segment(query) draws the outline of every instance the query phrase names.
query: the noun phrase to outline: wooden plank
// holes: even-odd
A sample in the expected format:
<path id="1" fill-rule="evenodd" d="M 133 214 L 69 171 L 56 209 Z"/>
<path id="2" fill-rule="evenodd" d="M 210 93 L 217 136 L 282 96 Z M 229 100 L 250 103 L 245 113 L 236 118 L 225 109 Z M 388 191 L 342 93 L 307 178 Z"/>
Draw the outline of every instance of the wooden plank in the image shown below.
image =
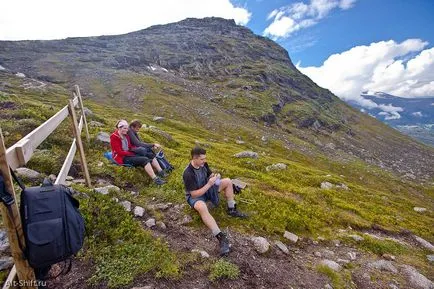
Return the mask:
<path id="1" fill-rule="evenodd" d="M 73 142 L 68 153 L 68 154 L 56 179 L 55 184 L 65 184 L 65 181 L 68 173 L 71 167 L 76 151 L 77 148 L 76 143 L 76 139 L 74 138 Z"/>
<path id="2" fill-rule="evenodd" d="M 17 273 L 19 280 L 27 281 L 26 284 L 33 284 L 33 286 L 22 286 L 22 288 L 37 289 L 34 285 L 35 279 L 34 271 L 29 265 L 26 259 L 23 258 L 23 253 L 20 246 L 20 243 L 25 245 L 25 242 L 19 213 L 17 203 L 15 202 L 8 209 L 2 202 L 0 206 L 3 222 L 7 230 L 9 243 L 10 243 L 11 252 L 16 268 Z M 2 132 L 0 127 L 0 172 L 4 179 L 6 190 L 11 193 L 13 199 L 16 200 L 16 196 L 8 163 Z"/>
<path id="3" fill-rule="evenodd" d="M 71 116 L 73 133 L 74 133 L 77 143 L 77 147 L 79 151 L 81 164 L 86 184 L 89 187 L 91 187 L 90 175 L 89 174 L 88 168 L 83 146 L 81 139 L 81 133 L 78 128 L 77 119 L 74 107 L 73 102 L 74 101 L 70 100 L 70 105 L 68 106 L 70 115 Z"/>
<path id="4" fill-rule="evenodd" d="M 16 283 L 17 274 L 15 265 L 14 265 L 9 273 L 9 274 L 3 285 L 2 289 L 9 289 L 16 288 L 18 287 L 14 286 L 14 280 Z"/>
<path id="5" fill-rule="evenodd" d="M 80 134 L 82 132 L 83 126 L 83 116 L 81 116 L 80 119 L 78 127 Z"/>
<path id="6" fill-rule="evenodd" d="M 12 169 L 15 169 L 26 164 L 32 155 L 34 150 L 49 136 L 68 115 L 68 106 L 66 106 L 57 113 L 38 127 L 23 138 L 11 147 L 7 149 L 6 154 L 6 158 L 9 165 Z M 78 97 L 72 101 L 75 107 L 78 103 Z M 17 151 L 20 154 L 19 158 L 17 154 Z M 19 147 L 18 151 L 17 147 Z"/>
<path id="7" fill-rule="evenodd" d="M 84 120 L 85 129 L 87 142 L 89 143 L 90 141 L 90 136 L 89 134 L 87 121 L 85 113 L 84 108 L 83 102 L 79 87 L 78 85 L 75 85 L 75 91 L 79 101 L 79 105 L 82 113 L 82 116 Z"/>

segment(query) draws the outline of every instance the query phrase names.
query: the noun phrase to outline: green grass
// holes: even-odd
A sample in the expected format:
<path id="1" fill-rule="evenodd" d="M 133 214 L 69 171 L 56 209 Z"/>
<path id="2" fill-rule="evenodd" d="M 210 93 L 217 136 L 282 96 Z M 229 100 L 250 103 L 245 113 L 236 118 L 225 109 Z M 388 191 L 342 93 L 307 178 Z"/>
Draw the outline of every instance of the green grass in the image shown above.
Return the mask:
<path id="1" fill-rule="evenodd" d="M 225 278 L 230 279 L 237 279 L 240 273 L 238 266 L 230 262 L 223 259 L 220 259 L 212 265 L 210 270 L 209 279 L 212 281 L 216 281 L 219 279 Z"/>

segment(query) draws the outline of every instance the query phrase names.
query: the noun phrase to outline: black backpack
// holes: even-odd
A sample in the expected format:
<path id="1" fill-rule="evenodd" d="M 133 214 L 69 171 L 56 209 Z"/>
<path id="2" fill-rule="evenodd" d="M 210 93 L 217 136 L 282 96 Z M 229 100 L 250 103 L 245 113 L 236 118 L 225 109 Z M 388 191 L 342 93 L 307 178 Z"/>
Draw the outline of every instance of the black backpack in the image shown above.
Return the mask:
<path id="1" fill-rule="evenodd" d="M 21 217 L 26 246 L 23 251 L 30 265 L 36 269 L 43 268 L 67 259 L 78 252 L 83 246 L 85 231 L 84 220 L 79 211 L 79 203 L 76 199 L 72 197 L 72 190 L 63 185 L 54 185 L 46 178 L 41 186 L 26 188 L 12 171 L 13 176 L 22 189 L 21 195 L 20 210 Z"/>
<path id="2" fill-rule="evenodd" d="M 156 158 L 160 166 L 164 171 L 168 172 L 173 170 L 174 168 L 167 160 L 162 150 L 161 150 L 156 154 Z"/>

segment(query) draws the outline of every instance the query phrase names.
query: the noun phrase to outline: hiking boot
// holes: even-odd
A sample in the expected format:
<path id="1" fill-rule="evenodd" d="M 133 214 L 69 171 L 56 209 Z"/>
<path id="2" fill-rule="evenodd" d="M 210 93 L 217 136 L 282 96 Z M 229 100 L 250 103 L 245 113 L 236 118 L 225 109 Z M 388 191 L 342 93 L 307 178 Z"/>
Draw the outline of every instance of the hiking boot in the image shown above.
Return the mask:
<path id="1" fill-rule="evenodd" d="M 168 174 L 163 170 L 158 172 L 157 171 L 157 175 L 161 178 L 169 177 L 168 176 Z"/>
<path id="2" fill-rule="evenodd" d="M 228 254 L 230 250 L 229 241 L 225 233 L 221 232 L 217 234 L 216 237 L 218 240 L 219 241 L 220 253 L 221 256 L 226 255 Z"/>
<path id="3" fill-rule="evenodd" d="M 167 182 L 165 181 L 159 177 L 158 176 L 154 178 L 153 181 L 155 184 L 160 186 L 161 185 L 165 184 Z"/>
<path id="4" fill-rule="evenodd" d="M 228 208 L 227 210 L 227 214 L 233 217 L 242 218 L 246 218 L 249 216 L 246 214 L 241 212 L 236 209 L 236 205 L 235 204 L 234 208 Z"/>

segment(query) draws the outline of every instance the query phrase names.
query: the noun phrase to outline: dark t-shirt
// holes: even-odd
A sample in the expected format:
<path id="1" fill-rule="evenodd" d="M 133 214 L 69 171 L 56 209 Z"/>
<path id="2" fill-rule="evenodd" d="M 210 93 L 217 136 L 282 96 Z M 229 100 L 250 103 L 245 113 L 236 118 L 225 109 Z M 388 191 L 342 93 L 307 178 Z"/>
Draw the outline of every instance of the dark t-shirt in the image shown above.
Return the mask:
<path id="1" fill-rule="evenodd" d="M 208 181 L 209 176 L 211 175 L 211 171 L 207 163 L 204 164 L 204 166 L 197 169 L 193 167 L 190 163 L 185 169 L 183 173 L 183 178 L 185 189 L 186 195 L 189 196 L 191 192 L 199 189 L 203 187 Z"/>

